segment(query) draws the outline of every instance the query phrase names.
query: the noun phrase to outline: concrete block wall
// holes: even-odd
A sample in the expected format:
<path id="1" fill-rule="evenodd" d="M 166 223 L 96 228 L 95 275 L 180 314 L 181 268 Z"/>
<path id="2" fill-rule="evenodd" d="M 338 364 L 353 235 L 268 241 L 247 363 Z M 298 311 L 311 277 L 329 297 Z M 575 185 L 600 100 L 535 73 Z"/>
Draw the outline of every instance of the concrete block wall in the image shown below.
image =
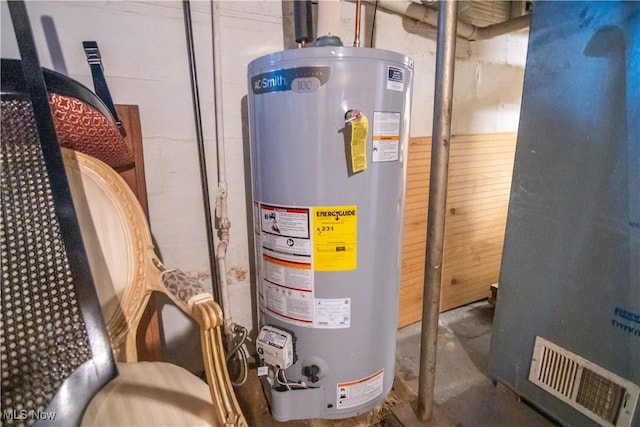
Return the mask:
<path id="1" fill-rule="evenodd" d="M 210 283 L 208 256 L 198 164 L 182 6 L 180 1 L 28 1 L 27 6 L 43 66 L 64 72 L 92 88 L 90 72 L 81 44 L 83 40 L 98 40 L 105 64 L 105 72 L 115 103 L 140 105 L 151 228 L 166 265 L 180 268 Z M 223 105 L 229 213 L 232 224 L 227 266 L 233 319 L 238 323 L 251 327 L 254 323 L 251 276 L 253 256 L 250 252 L 248 215 L 251 205 L 248 178 L 248 142 L 246 116 L 246 68 L 248 63 L 259 56 L 293 46 L 291 39 L 292 6 L 288 2 L 268 1 L 224 1 L 218 3 L 221 13 Z M 527 41 L 526 32 L 482 42 L 459 41 L 457 55 L 453 131 L 460 134 L 513 131 L 517 129 Z M 398 16 L 378 9 L 372 46 L 404 53 L 415 60 L 411 136 L 431 135 L 435 66 L 435 31 L 423 24 L 415 25 Z M 194 0 L 191 4 L 210 189 L 212 195 L 216 194 L 216 163 L 210 2 Z M 193 325 L 172 307 L 164 306 L 163 320 L 168 359 L 198 371 L 199 347 L 191 339 L 196 337 Z M 19 57 L 5 1 L 0 8 L 2 57 Z M 345 45 L 352 45 L 355 4 L 343 2 L 341 6 L 342 39 Z M 372 6 L 366 5 L 362 37 L 365 46 L 370 46 Z M 62 54 L 52 56 L 49 46 L 52 22 L 59 39 Z"/>

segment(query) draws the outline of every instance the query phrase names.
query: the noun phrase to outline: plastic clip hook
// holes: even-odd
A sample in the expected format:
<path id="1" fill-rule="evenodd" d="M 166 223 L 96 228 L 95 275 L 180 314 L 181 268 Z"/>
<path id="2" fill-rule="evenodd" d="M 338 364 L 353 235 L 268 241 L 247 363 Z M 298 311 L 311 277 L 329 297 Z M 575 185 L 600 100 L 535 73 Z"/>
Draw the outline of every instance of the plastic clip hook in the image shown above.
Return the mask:
<path id="1" fill-rule="evenodd" d="M 362 118 L 363 114 L 360 110 L 354 109 L 350 110 L 348 110 L 345 114 L 345 123 L 349 123 L 353 121 L 358 121 Z"/>

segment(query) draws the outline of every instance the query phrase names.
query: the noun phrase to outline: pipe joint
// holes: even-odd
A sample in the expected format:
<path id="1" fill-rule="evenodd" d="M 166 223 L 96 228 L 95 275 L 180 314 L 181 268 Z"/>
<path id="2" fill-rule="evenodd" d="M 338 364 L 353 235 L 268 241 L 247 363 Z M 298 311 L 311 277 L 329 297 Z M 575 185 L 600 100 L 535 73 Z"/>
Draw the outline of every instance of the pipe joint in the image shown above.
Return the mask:
<path id="1" fill-rule="evenodd" d="M 222 260 L 226 259 L 226 255 L 228 246 L 228 234 L 226 240 L 222 239 L 218 244 L 216 257 L 218 260 Z"/>
<path id="2" fill-rule="evenodd" d="M 229 235 L 229 230 L 231 227 L 231 222 L 228 217 L 224 216 L 226 217 L 220 218 L 219 224 L 219 231 L 223 234 Z"/>

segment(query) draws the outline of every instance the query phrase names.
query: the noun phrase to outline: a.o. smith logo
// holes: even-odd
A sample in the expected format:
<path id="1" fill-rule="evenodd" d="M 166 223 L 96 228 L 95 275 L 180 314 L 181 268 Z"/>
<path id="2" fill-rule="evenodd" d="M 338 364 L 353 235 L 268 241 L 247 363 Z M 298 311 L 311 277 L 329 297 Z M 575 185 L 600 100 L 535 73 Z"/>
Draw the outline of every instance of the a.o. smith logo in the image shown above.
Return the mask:
<path id="1" fill-rule="evenodd" d="M 290 91 L 299 92 L 313 92 L 321 87 L 328 81 L 332 67 L 326 66 L 318 66 L 316 67 L 300 67 L 273 71 L 257 75 L 251 78 L 251 88 L 254 94 L 262 94 L 272 92 Z"/>

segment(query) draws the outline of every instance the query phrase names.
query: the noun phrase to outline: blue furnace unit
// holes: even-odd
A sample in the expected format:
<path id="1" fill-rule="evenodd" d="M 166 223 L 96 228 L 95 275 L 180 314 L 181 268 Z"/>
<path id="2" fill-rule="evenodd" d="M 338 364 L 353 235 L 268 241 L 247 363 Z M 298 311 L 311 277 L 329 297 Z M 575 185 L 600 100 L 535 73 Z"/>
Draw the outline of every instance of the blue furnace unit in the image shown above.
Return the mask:
<path id="1" fill-rule="evenodd" d="M 551 1 L 534 3 L 519 130 L 489 366 L 489 374 L 552 417 L 567 425 L 640 426 L 638 398 L 640 381 L 640 2 L 583 2 Z"/>

